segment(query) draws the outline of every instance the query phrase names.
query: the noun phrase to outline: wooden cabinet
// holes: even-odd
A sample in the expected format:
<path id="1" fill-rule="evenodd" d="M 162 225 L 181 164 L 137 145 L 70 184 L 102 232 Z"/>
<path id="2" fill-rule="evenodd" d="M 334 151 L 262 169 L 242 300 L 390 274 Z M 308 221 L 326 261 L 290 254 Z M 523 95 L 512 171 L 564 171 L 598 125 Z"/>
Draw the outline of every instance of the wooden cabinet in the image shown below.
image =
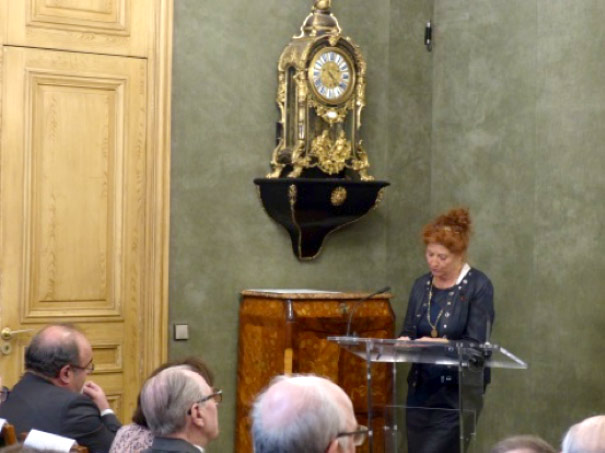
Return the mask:
<path id="1" fill-rule="evenodd" d="M 342 387 L 352 400 L 359 424 L 367 424 L 366 362 L 343 350 L 335 343 L 326 340 L 328 336 L 345 335 L 350 311 L 355 308 L 351 330 L 364 337 L 392 338 L 394 334 L 395 317 L 390 305 L 390 294 L 382 295 L 358 304 L 366 294 L 336 293 L 290 293 L 243 291 L 240 308 L 237 401 L 236 451 L 240 453 L 252 453 L 249 412 L 255 397 L 270 381 L 274 376 L 288 372 L 299 373 L 314 373 L 328 378 Z M 392 380 L 389 364 L 374 364 L 372 369 L 373 377 L 372 395 L 374 403 L 373 427 L 376 434 L 375 451 L 382 451 L 384 419 L 382 408 L 390 402 Z"/>

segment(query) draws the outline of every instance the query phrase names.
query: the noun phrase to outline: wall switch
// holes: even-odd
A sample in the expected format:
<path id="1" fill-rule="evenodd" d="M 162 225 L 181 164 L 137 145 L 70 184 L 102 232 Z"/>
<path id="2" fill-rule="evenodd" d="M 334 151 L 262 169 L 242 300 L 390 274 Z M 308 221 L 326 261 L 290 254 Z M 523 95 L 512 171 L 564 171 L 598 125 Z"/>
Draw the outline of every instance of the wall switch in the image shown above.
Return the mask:
<path id="1" fill-rule="evenodd" d="M 174 327 L 174 339 L 175 341 L 179 341 L 188 340 L 189 338 L 189 328 L 188 324 L 175 324 Z"/>

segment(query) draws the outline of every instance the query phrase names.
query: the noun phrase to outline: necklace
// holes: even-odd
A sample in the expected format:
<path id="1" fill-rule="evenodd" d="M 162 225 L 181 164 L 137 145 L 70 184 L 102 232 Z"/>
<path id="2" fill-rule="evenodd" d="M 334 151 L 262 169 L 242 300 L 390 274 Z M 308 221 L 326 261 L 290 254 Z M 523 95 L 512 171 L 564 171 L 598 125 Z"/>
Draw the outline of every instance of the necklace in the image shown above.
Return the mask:
<path id="1" fill-rule="evenodd" d="M 428 302 L 427 319 L 428 323 L 431 328 L 431 337 L 435 339 L 438 335 L 438 331 L 437 328 L 439 321 L 442 316 L 444 312 L 444 308 L 441 309 L 437 316 L 434 324 L 431 323 L 431 304 L 433 292 L 432 293 L 433 286 L 433 282 L 431 278 L 431 285 L 430 283 Z"/>

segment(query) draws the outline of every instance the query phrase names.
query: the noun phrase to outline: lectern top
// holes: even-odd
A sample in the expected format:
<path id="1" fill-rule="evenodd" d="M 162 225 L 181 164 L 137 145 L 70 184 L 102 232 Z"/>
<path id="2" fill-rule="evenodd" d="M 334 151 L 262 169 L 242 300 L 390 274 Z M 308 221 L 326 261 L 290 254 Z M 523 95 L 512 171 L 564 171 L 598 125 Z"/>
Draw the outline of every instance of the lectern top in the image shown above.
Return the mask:
<path id="1" fill-rule="evenodd" d="M 326 339 L 337 343 L 343 348 L 365 360 L 373 362 L 400 362 L 423 363 L 458 366 L 465 367 L 481 365 L 493 368 L 505 368 L 524 369 L 528 368 L 528 364 L 499 345 L 488 343 L 481 344 L 463 341 L 449 341 L 437 342 L 413 340 L 362 338 L 347 336 L 331 336 Z"/>

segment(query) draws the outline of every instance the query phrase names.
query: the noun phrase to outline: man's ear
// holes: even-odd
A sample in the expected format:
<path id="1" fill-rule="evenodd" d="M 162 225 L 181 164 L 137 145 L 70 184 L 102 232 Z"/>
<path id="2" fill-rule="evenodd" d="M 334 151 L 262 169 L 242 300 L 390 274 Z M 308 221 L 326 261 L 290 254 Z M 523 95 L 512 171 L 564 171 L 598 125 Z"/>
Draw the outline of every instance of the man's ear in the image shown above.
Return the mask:
<path id="1" fill-rule="evenodd" d="M 195 404 L 193 408 L 192 406 L 191 412 L 192 418 L 192 423 L 196 425 L 201 427 L 205 426 L 206 422 L 203 413 L 199 404 Z"/>
<path id="2" fill-rule="evenodd" d="M 62 384 L 68 384 L 71 380 L 71 376 L 73 372 L 72 367 L 68 364 L 62 367 L 59 371 L 58 375 L 57 376 L 58 381 Z"/>
<path id="3" fill-rule="evenodd" d="M 340 449 L 340 444 L 338 439 L 336 438 L 330 442 L 330 443 L 327 449 L 326 448 L 326 453 L 337 453 Z"/>

